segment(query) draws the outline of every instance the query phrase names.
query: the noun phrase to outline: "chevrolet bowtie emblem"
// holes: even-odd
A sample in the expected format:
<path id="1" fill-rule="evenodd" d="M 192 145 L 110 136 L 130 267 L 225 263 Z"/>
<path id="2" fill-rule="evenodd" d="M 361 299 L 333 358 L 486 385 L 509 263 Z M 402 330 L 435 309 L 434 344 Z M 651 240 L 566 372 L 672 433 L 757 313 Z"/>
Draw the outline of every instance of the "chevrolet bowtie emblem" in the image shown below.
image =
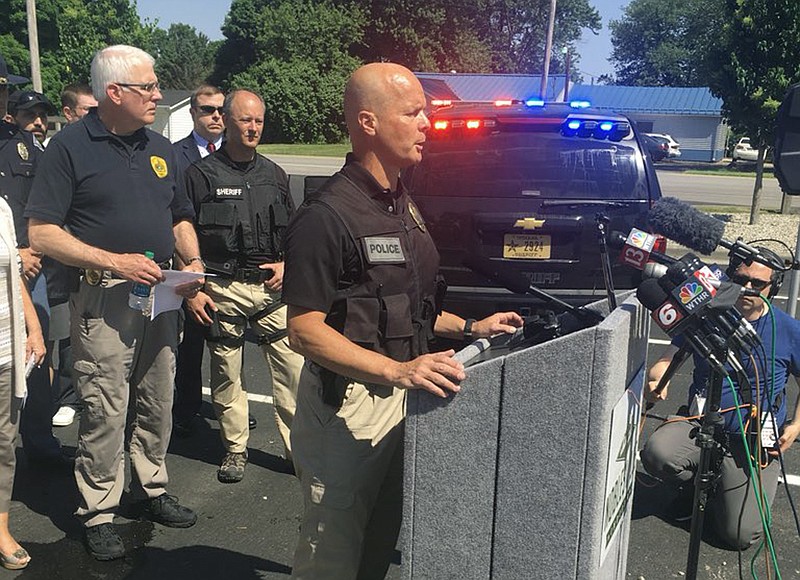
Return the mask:
<path id="1" fill-rule="evenodd" d="M 517 228 L 521 228 L 525 230 L 531 230 L 539 228 L 543 226 L 546 220 L 540 220 L 533 217 L 526 217 L 516 221 L 513 227 Z"/>

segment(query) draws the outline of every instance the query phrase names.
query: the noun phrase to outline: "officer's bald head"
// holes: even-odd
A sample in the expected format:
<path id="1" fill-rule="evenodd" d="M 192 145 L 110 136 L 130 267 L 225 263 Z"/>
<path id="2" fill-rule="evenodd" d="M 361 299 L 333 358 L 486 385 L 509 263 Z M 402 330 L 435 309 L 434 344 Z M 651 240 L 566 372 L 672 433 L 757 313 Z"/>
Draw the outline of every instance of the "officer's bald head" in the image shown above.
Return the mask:
<path id="1" fill-rule="evenodd" d="M 422 90 L 419 82 L 411 71 L 405 67 L 392 63 L 371 63 L 361 67 L 354 72 L 346 84 L 344 96 L 344 107 L 346 123 L 351 137 L 359 131 L 359 113 L 366 111 L 377 115 L 381 114 L 389 102 L 403 97 L 412 91 Z"/>

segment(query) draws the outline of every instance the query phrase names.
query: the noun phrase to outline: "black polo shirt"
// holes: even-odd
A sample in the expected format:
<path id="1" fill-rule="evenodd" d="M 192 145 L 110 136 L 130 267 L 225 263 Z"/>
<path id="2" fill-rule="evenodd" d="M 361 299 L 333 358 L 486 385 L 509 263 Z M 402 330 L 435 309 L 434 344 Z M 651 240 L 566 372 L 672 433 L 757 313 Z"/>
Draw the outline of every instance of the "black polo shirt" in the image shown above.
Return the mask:
<path id="1" fill-rule="evenodd" d="M 34 146 L 32 133 L 21 130 L 15 125 L 0 120 L 0 193 L 8 204 L 12 211 L 16 233 L 17 241 L 20 247 L 28 247 L 27 222 L 23 216 L 37 164 L 42 152 Z"/>
<path id="2" fill-rule="evenodd" d="M 301 206 L 289 224 L 285 241 L 285 266 L 282 297 L 284 303 L 312 310 L 330 313 L 336 291 L 347 288 L 359 281 L 362 271 L 359 252 L 354 241 L 338 216 L 326 205 L 313 202 L 314 197 Z M 345 166 L 339 171 L 389 212 L 396 212 L 395 201 L 402 191 L 400 182 L 396 192 L 383 188 L 352 154 L 348 154 Z M 314 196 L 322 196 L 336 192 L 325 183 Z"/>
<path id="3" fill-rule="evenodd" d="M 25 215 L 45 222 L 68 227 L 73 236 L 89 245 L 116 253 L 143 253 L 148 250 L 155 252 L 155 261 L 165 261 L 172 256 L 174 249 L 173 223 L 183 220 L 193 220 L 194 213 L 188 200 L 171 143 L 161 135 L 143 128 L 128 136 L 121 137 L 108 132 L 94 109 L 82 121 L 66 127 L 51 139 L 37 169 Z"/>

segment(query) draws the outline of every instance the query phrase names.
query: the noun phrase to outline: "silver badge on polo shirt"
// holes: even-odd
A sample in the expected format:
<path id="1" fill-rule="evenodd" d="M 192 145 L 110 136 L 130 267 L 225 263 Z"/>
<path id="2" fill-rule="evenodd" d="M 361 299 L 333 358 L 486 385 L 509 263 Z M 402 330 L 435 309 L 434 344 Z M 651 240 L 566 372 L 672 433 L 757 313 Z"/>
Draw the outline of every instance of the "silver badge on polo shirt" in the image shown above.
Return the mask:
<path id="1" fill-rule="evenodd" d="M 406 262 L 401 242 L 399 237 L 365 237 L 363 241 L 365 248 L 367 260 L 370 264 L 400 264 Z"/>

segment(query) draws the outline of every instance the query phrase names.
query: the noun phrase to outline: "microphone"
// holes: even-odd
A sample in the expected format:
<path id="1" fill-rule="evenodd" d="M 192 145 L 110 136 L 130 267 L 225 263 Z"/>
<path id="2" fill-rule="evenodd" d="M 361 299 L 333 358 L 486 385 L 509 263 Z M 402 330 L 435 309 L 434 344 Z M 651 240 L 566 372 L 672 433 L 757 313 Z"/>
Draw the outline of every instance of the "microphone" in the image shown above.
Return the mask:
<path id="1" fill-rule="evenodd" d="M 618 261 L 623 264 L 631 266 L 639 270 L 644 270 L 647 265 L 653 261 L 667 266 L 675 262 L 674 258 L 653 250 L 656 236 L 633 227 L 627 236 L 619 231 L 613 231 L 608 234 L 607 241 L 610 246 L 621 250 Z"/>
<path id="2" fill-rule="evenodd" d="M 684 315 L 680 308 L 655 279 L 648 279 L 643 281 L 637 290 L 637 298 L 651 313 L 651 317 L 657 325 L 669 335 L 674 336 L 682 334 L 697 354 L 704 358 L 717 370 L 725 376 L 729 375 L 715 354 L 714 348 L 720 346 L 716 343 L 713 348 L 706 343 L 706 338 L 700 333 L 698 325 L 703 320 L 698 316 Z"/>
<path id="3" fill-rule="evenodd" d="M 723 238 L 725 224 L 720 221 L 697 210 L 691 206 L 675 198 L 667 197 L 660 200 L 654 204 L 648 215 L 648 221 L 654 231 L 682 245 L 706 255 L 711 254 L 719 245 L 729 250 L 729 256 L 749 264 L 755 261 L 778 271 L 785 271 L 785 265 L 764 256 L 755 248 L 738 239 L 732 242 Z"/>
<path id="4" fill-rule="evenodd" d="M 667 273 L 657 280 L 645 280 L 648 287 L 657 288 L 667 296 L 653 313 L 653 319 L 664 331 L 671 335 L 681 333 L 688 319 L 696 319 L 695 325 L 703 328 L 704 333 L 713 344 L 722 349 L 729 340 L 735 347 L 748 352 L 761 341 L 751 326 L 734 307 L 736 302 L 744 289 L 737 285 L 726 282 L 720 282 L 713 271 L 692 254 L 688 254 L 667 268 Z M 655 293 L 652 299 L 655 303 Z"/>

